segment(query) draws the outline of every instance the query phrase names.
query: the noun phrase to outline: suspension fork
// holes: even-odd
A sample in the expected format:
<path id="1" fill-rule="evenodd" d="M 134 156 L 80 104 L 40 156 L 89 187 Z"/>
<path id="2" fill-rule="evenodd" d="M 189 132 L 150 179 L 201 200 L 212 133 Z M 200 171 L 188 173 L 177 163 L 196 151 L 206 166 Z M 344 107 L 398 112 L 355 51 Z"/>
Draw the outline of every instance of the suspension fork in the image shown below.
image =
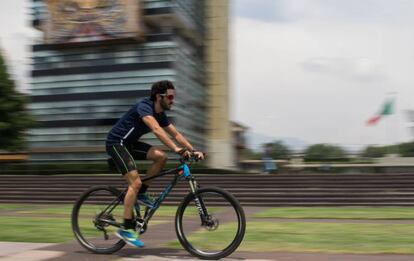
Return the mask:
<path id="1" fill-rule="evenodd" d="M 197 210 L 198 210 L 202 225 L 206 224 L 206 222 L 208 218 L 209 215 L 204 203 L 203 199 L 198 194 L 198 190 L 200 187 L 196 181 L 194 177 L 190 177 L 192 178 L 189 178 L 189 183 L 191 191 L 192 192 L 194 196 L 194 200 Z"/>

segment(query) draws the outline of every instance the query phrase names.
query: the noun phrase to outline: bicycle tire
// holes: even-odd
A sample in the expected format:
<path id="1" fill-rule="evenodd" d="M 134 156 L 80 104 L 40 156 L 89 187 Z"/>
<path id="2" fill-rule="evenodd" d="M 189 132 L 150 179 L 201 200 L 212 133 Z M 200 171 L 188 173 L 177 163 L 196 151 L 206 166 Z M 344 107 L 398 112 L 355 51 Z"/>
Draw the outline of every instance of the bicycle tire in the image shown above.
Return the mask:
<path id="1" fill-rule="evenodd" d="M 80 245 L 89 251 L 94 253 L 101 254 L 110 254 L 120 250 L 120 249 L 124 247 L 126 243 L 120 239 L 113 244 L 113 246 L 107 247 L 98 247 L 85 238 L 79 226 L 80 222 L 79 212 L 82 206 L 88 199 L 90 197 L 95 193 L 100 192 L 105 192 L 115 197 L 120 197 L 121 193 L 118 189 L 108 186 L 93 186 L 82 194 L 79 198 L 75 204 L 73 208 L 71 217 L 72 229 L 75 236 Z"/>
<path id="2" fill-rule="evenodd" d="M 243 209 L 237 199 L 233 195 L 226 191 L 220 188 L 216 187 L 208 187 L 199 189 L 195 194 L 190 192 L 183 200 L 180 204 L 177 210 L 175 220 L 175 225 L 176 233 L 180 243 L 183 247 L 186 250 L 192 255 L 202 259 L 218 259 L 223 258 L 233 253 L 238 247 L 242 241 L 244 237 L 246 226 L 245 215 Z M 191 243 L 183 229 L 183 216 L 186 209 L 189 205 L 194 199 L 196 195 L 202 199 L 208 193 L 214 193 L 222 196 L 225 201 L 233 208 L 237 217 L 237 231 L 234 238 L 228 246 L 218 252 L 208 253 L 197 248 Z"/>

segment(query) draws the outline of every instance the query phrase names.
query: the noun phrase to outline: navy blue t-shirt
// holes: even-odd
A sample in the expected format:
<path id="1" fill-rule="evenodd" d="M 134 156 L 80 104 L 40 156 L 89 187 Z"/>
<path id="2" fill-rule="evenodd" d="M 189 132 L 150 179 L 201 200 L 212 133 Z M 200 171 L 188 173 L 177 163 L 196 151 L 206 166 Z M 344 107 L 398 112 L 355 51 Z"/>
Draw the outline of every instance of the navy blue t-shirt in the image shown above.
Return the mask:
<path id="1" fill-rule="evenodd" d="M 143 135 L 151 131 L 149 127 L 143 122 L 142 118 L 149 115 L 153 116 L 157 121 L 161 127 L 169 126 L 170 122 L 164 111 L 160 113 L 155 113 L 154 102 L 149 99 L 151 98 L 144 98 L 133 106 L 130 110 L 121 117 L 108 134 L 106 142 L 106 146 L 111 146 L 115 144 L 127 144 L 132 143 L 139 139 Z"/>

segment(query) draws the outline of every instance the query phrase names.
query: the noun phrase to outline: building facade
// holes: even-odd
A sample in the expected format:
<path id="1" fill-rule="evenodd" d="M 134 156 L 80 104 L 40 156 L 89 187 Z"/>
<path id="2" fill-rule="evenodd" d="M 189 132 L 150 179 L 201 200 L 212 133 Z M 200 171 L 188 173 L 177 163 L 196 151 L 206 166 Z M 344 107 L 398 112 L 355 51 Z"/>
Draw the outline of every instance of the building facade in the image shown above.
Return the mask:
<path id="1" fill-rule="evenodd" d="M 60 1 L 46 0 L 33 0 L 33 26 L 44 32 L 45 38 L 33 46 L 33 63 L 30 110 L 39 122 L 38 126 L 30 131 L 30 159 L 34 161 L 75 161 L 82 160 L 97 161 L 106 158 L 104 142 L 109 129 L 133 104 L 143 97 L 148 96 L 152 83 L 161 80 L 171 80 L 177 86 L 175 106 L 169 113 L 170 118 L 179 131 L 185 135 L 197 149 L 231 155 L 231 141 L 228 113 L 227 44 L 227 1 L 173 0 L 116 0 L 98 1 L 64 0 Z M 225 167 L 233 165 L 231 156 L 224 159 L 213 153 L 210 163 L 216 167 Z M 155 146 L 161 144 L 151 133 L 142 138 Z M 218 21 L 218 15 L 226 16 Z M 223 147 L 224 143 L 229 144 L 228 148 Z"/>

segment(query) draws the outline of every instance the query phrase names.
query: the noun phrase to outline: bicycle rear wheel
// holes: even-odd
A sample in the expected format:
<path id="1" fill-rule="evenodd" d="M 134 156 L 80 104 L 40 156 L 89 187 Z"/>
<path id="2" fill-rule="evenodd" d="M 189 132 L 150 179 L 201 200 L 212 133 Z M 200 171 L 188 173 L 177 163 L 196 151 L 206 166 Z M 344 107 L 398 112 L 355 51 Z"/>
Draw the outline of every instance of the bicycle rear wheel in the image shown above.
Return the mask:
<path id="1" fill-rule="evenodd" d="M 229 193 L 219 188 L 212 188 L 207 188 L 199 189 L 196 194 L 189 193 L 177 209 L 175 226 L 178 238 L 181 244 L 187 251 L 193 255 L 203 259 L 219 259 L 227 256 L 234 252 L 240 244 L 244 236 L 246 224 L 244 212 L 237 199 Z M 200 211 L 204 214 L 200 215 Z"/>
<path id="2" fill-rule="evenodd" d="M 93 253 L 107 254 L 113 253 L 121 249 L 125 244 L 125 242 L 116 237 L 114 233 L 122 223 L 123 219 L 123 200 L 120 191 L 115 188 L 106 186 L 95 186 L 84 192 L 75 204 L 72 213 L 72 227 L 75 237 L 82 246 Z"/>

